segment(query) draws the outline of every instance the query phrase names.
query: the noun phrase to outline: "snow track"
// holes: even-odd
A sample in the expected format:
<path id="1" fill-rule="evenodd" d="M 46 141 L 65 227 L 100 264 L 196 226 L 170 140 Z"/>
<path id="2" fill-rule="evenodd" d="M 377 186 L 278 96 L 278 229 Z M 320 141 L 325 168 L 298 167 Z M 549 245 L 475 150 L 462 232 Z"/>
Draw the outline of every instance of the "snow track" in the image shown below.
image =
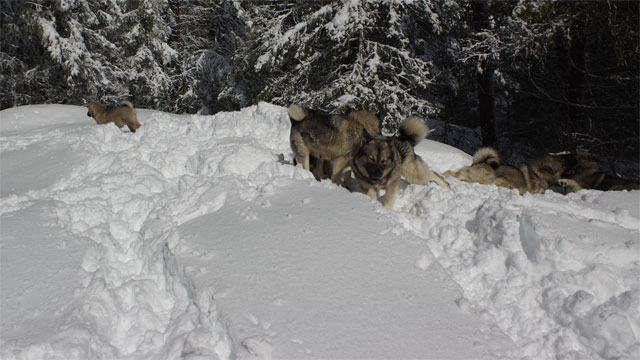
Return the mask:
<path id="1" fill-rule="evenodd" d="M 194 297 L 194 292 L 176 264 L 168 245 L 175 237 L 176 226 L 189 219 L 216 210 L 223 204 L 227 189 L 217 187 L 218 176 L 248 175 L 246 160 L 243 168 L 236 169 L 237 158 L 248 159 L 254 167 L 279 158 L 262 154 L 284 150 L 264 147 L 275 144 L 286 144 L 287 130 L 258 122 L 264 117 L 278 118 L 283 115 L 281 109 L 266 105 L 253 108 L 247 113 L 205 120 L 196 116 L 171 117 L 167 114 L 139 111 L 144 114 L 144 130 L 134 134 L 125 134 L 113 125 L 93 126 L 90 131 L 74 132 L 63 135 L 57 129 L 40 136 L 16 136 L 3 144 L 6 151 L 36 144 L 52 138 L 65 142 L 76 152 L 82 153 L 86 160 L 50 187 L 2 198 L 2 214 L 25 208 L 37 200 L 52 200 L 56 221 L 72 234 L 89 239 L 94 243 L 82 261 L 82 267 L 86 274 L 81 305 L 76 307 L 66 320 L 63 329 L 49 345 L 36 344 L 23 352 L 3 345 L 3 358 L 13 353 L 26 358 L 46 357 L 48 353 L 65 354 L 65 358 L 163 358 L 172 359 L 187 354 L 229 358 L 230 350 L 224 329 L 217 321 L 215 305 L 210 299 Z M 214 140 L 242 136 L 252 133 L 275 141 L 241 147 L 225 146 Z M 261 116 L 250 112 L 272 111 Z"/>

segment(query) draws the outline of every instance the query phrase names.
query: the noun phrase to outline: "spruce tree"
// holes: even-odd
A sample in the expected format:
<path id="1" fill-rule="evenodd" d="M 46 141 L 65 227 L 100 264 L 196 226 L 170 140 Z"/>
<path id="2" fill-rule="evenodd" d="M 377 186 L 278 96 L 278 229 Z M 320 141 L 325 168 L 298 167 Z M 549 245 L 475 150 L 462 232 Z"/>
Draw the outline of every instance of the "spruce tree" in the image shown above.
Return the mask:
<path id="1" fill-rule="evenodd" d="M 251 27 L 234 58 L 234 69 L 220 98 L 230 108 L 237 108 L 262 100 L 284 105 L 299 103 L 309 107 L 331 111 L 341 111 L 351 109 L 367 109 L 381 114 L 387 130 L 393 130 L 397 123 L 409 114 L 418 114 L 427 117 L 435 117 L 439 110 L 438 95 L 435 91 L 436 72 L 434 43 L 440 34 L 439 17 L 432 2 L 394 2 L 378 0 L 363 2 L 343 2 L 325 1 L 299 2 L 293 1 L 283 2 L 247 1 L 241 3 L 239 15 Z"/>

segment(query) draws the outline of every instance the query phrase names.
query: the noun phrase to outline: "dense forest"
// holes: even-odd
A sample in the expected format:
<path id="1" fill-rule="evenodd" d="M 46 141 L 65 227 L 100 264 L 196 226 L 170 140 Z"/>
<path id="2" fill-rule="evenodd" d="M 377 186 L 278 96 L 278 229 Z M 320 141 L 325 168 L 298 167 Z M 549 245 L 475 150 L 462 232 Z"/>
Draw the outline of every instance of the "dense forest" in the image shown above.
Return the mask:
<path id="1" fill-rule="evenodd" d="M 441 138 L 470 152 L 479 144 L 496 146 L 507 157 L 521 159 L 546 153 L 584 149 L 602 157 L 637 161 L 640 153 L 639 90 L 639 5 L 637 1 L 480 1 L 458 0 L 404 1 L 382 0 L 363 1 L 287 0 L 2 0 L 0 9 L 2 37 L 0 41 L 0 105 L 2 109 L 26 104 L 55 103 L 82 105 L 97 98 L 112 104 L 127 98 L 138 107 L 181 113 L 209 114 L 236 109 L 263 101 L 285 106 L 295 102 L 319 109 L 337 112 L 366 108 L 380 114 L 387 131 L 393 131 L 399 120 L 411 113 L 441 122 L 445 130 L 462 126 L 476 130 L 478 142 L 465 144 L 446 134 Z"/>

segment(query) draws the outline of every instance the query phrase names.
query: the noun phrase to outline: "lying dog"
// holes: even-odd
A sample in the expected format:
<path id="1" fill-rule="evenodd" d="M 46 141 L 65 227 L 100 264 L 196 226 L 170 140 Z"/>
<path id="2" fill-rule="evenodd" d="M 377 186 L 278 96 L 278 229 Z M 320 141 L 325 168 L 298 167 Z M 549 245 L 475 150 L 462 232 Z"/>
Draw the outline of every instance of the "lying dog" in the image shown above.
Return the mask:
<path id="1" fill-rule="evenodd" d="M 496 150 L 490 147 L 486 147 L 478 150 L 474 155 L 471 165 L 456 171 L 447 171 L 443 175 L 448 176 L 452 176 L 460 180 L 517 189 L 522 196 L 525 192 L 534 193 L 542 193 L 556 183 L 562 176 L 566 168 L 566 162 L 561 158 L 554 156 L 547 156 L 529 163 L 516 166 L 501 164 L 499 156 Z"/>
<path id="2" fill-rule="evenodd" d="M 323 172 L 328 169 L 327 162 L 334 160 L 331 177 L 333 183 L 338 183 L 343 171 L 349 162 L 349 156 L 354 144 L 360 141 L 363 130 L 375 134 L 380 133 L 380 121 L 373 113 L 366 111 L 353 112 L 345 116 L 341 115 L 334 115 L 304 108 L 298 105 L 293 105 L 287 110 L 291 121 L 290 144 L 296 161 L 302 164 L 304 169 L 311 170 L 311 163 L 315 157 L 316 161 L 314 173 L 318 179 L 324 178 Z"/>
<path id="3" fill-rule="evenodd" d="M 565 188 L 565 192 L 575 192 L 584 189 L 592 189 L 604 191 L 621 190 L 636 190 L 640 189 L 640 184 L 636 182 L 630 181 L 622 178 L 611 176 L 601 170 L 598 159 L 590 153 L 585 151 L 577 151 L 569 154 L 559 155 L 567 164 L 567 168 L 558 183 Z"/>
<path id="4" fill-rule="evenodd" d="M 141 125 L 137 120 L 137 115 L 132 103 L 128 101 L 122 101 L 118 107 L 112 108 L 106 108 L 98 101 L 94 101 L 88 104 L 88 112 L 86 116 L 93 117 L 98 124 L 104 124 L 112 122 L 120 128 L 126 125 L 133 134 Z"/>
<path id="5" fill-rule="evenodd" d="M 414 147 L 425 138 L 428 132 L 428 128 L 421 118 L 413 116 L 408 118 L 400 124 L 398 136 L 390 137 L 377 135 L 373 136 L 366 131 L 362 131 L 362 140 L 355 144 L 350 161 L 350 167 L 359 185 L 362 192 L 375 199 L 379 189 L 385 189 L 385 194 L 383 204 L 385 208 L 391 209 L 394 203 L 399 181 L 402 175 L 414 184 L 425 184 L 431 180 L 443 187 L 449 188 L 449 184 L 439 175 L 431 170 L 419 155 L 415 154 Z"/>

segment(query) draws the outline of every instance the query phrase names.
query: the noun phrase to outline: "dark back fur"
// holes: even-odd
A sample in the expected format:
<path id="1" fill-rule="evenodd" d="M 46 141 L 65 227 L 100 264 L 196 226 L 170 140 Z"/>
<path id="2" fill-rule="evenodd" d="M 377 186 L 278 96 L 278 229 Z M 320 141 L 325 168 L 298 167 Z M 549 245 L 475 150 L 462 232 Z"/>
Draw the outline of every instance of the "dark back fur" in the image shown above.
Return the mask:
<path id="1" fill-rule="evenodd" d="M 333 114 L 329 114 L 325 112 L 309 109 L 305 118 L 301 120 L 296 120 L 291 117 L 292 127 L 291 132 L 301 137 L 313 156 L 331 160 L 337 157 L 348 155 L 356 142 L 360 141 L 363 130 L 373 131 L 373 133 L 380 132 L 380 127 L 378 119 L 373 114 L 373 126 L 371 121 L 361 120 L 362 117 L 371 113 L 363 112 L 358 112 L 352 113 L 346 116 Z"/>

